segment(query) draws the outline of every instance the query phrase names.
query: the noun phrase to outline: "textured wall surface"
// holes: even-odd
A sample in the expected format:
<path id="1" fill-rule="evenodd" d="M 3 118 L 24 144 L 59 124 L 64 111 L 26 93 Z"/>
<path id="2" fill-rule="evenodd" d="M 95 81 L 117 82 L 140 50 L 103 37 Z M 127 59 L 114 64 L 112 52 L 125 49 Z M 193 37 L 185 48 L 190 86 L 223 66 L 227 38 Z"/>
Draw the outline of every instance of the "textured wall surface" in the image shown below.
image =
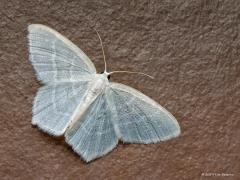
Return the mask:
<path id="1" fill-rule="evenodd" d="M 24 0 L 0 0 L 0 179 L 162 179 L 166 180 L 181 179 L 228 179 L 235 180 L 240 179 L 240 121 L 240 1 L 229 0 L 223 1 L 191 0 L 167 1 L 150 0 L 134 1 L 114 1 L 64 0 L 58 1 L 40 0 L 36 1 Z M 32 101 L 40 85 L 28 60 L 27 33 L 27 26 L 32 23 L 39 23 L 47 25 L 55 29 L 70 39 L 84 51 L 92 60 L 96 66 L 98 71 L 102 71 L 104 66 L 99 41 L 93 27 L 99 31 L 103 39 L 109 70 L 129 70 L 140 71 L 153 75 L 155 80 L 138 75 L 120 74 L 113 75 L 111 80 L 123 83 L 138 89 L 158 102 L 169 110 L 177 119 L 181 127 L 182 133 L 180 137 L 162 143 L 149 145 L 129 144 L 120 144 L 110 153 L 104 157 L 87 164 L 66 145 L 63 139 L 58 139 L 48 136 L 31 125 L 31 117 Z M 224 173 L 229 177 L 208 176 L 201 173 Z"/>

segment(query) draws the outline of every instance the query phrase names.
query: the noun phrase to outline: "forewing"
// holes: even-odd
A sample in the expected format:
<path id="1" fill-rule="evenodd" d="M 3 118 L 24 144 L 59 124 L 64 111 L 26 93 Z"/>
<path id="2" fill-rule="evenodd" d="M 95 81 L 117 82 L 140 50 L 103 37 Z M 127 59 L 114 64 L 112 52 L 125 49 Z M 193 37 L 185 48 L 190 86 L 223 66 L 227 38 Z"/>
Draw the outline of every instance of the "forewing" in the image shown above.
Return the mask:
<path id="1" fill-rule="evenodd" d="M 82 101 L 90 85 L 90 81 L 86 81 L 82 80 L 74 83 L 70 82 L 53 83 L 42 87 L 39 89 L 34 101 L 33 111 L 33 115 L 32 124 L 37 126 L 44 131 L 54 136 L 58 136 L 63 135 L 74 112 L 76 108 Z"/>
<path id="2" fill-rule="evenodd" d="M 168 111 L 151 99 L 140 92 L 134 89 L 129 87 L 122 84 L 114 83 L 110 83 L 111 95 L 112 99 L 111 102 L 115 105 L 114 108 L 115 114 L 117 114 L 116 118 L 114 119 L 117 125 L 119 133 L 120 138 L 125 142 L 136 143 L 154 143 L 159 141 L 163 141 L 177 136 L 180 134 L 180 128 L 176 120 Z"/>
<path id="3" fill-rule="evenodd" d="M 83 117 L 70 129 L 66 131 L 65 137 L 68 144 L 72 146 L 73 150 L 83 158 L 87 162 L 102 156 L 110 151 L 115 147 L 118 142 L 118 138 L 115 132 L 112 120 L 113 120 L 111 108 L 108 104 L 106 94 L 102 94 L 92 103 Z"/>
<path id="4" fill-rule="evenodd" d="M 37 24 L 33 24 L 28 27 L 29 35 L 28 33 L 29 45 L 29 58 L 37 74 L 38 79 L 44 82 L 44 83 L 56 81 L 79 79 L 79 76 L 92 74 L 96 74 L 96 70 L 90 59 L 86 56 L 82 50 L 81 50 L 69 40 L 54 30 L 46 26 Z"/>

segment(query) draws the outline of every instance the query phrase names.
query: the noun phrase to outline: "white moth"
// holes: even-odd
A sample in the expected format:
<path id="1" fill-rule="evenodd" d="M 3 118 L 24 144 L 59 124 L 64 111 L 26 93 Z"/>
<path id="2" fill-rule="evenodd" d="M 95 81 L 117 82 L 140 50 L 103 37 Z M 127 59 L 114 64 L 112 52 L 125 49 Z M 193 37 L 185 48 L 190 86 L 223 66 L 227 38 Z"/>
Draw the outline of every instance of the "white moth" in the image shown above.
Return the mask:
<path id="1" fill-rule="evenodd" d="M 118 144 L 118 140 L 129 143 L 142 143 L 147 144 L 167 140 L 171 138 L 176 137 L 180 134 L 180 128 L 177 121 L 167 110 L 151 99 L 140 92 L 128 86 L 119 83 L 109 82 L 108 77 L 113 73 L 127 71 L 122 71 L 106 72 L 106 63 L 104 55 L 105 69 L 103 74 L 98 74 L 93 64 L 83 51 L 81 50 L 69 40 L 54 30 L 46 26 L 37 24 L 33 24 L 28 27 L 29 34 L 28 36 L 29 42 L 30 60 L 36 72 L 38 79 L 44 84 L 39 90 L 34 100 L 32 124 L 37 126 L 45 132 L 54 136 L 64 136 L 66 141 L 73 149 L 78 154 L 87 162 L 102 156 L 109 152 Z M 99 33 L 98 35 L 102 46 L 102 43 Z"/>

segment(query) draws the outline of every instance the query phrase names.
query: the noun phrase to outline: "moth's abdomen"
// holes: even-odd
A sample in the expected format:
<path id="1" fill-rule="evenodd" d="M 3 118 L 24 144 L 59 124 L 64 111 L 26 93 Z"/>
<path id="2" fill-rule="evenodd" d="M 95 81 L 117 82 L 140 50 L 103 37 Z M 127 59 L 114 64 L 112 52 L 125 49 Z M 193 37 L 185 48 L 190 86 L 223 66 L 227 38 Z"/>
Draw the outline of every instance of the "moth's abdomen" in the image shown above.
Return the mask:
<path id="1" fill-rule="evenodd" d="M 79 121 L 84 114 L 92 103 L 96 100 L 97 97 L 103 93 L 107 85 L 108 81 L 105 77 L 101 75 L 96 81 L 93 81 L 91 85 L 90 85 L 88 90 L 83 98 L 83 102 L 80 104 L 79 104 L 71 118 L 71 120 L 69 124 L 68 129 L 70 129 L 74 126 L 77 121 Z"/>

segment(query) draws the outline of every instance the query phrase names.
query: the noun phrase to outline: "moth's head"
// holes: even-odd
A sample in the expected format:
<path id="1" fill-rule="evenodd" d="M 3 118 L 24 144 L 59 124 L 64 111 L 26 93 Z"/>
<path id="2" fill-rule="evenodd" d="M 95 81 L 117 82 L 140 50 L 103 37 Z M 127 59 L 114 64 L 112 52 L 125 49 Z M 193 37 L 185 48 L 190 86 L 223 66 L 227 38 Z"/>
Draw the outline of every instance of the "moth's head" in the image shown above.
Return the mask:
<path id="1" fill-rule="evenodd" d="M 100 74 L 105 74 L 108 80 L 110 80 L 111 75 L 109 73 L 105 72 L 101 72 Z"/>

